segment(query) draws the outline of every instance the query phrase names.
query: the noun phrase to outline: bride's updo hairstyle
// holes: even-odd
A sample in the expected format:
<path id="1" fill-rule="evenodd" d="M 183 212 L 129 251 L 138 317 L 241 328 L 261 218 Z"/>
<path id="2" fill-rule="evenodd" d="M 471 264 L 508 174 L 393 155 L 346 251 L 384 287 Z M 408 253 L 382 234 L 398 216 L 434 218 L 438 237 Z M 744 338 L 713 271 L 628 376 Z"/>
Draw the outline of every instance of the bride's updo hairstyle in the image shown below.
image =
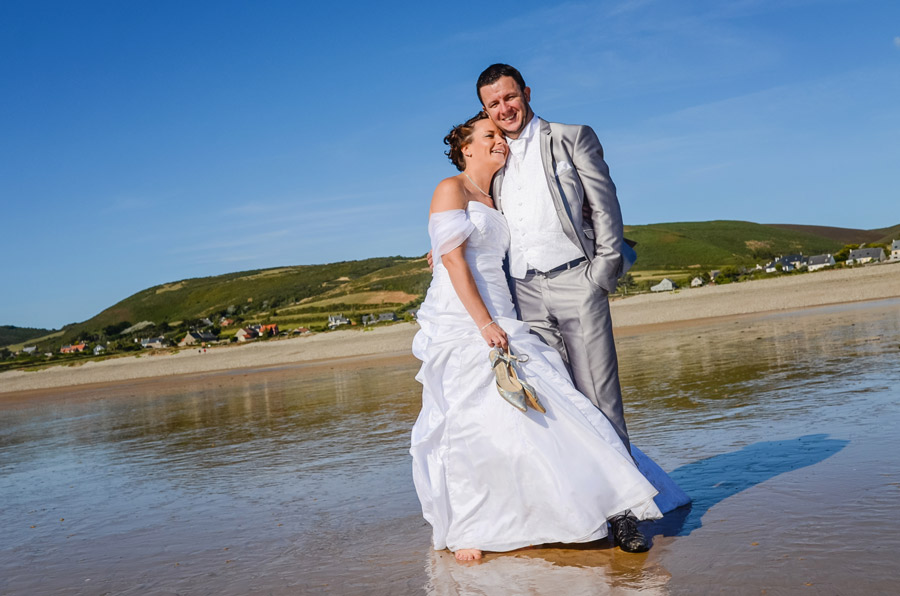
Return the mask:
<path id="1" fill-rule="evenodd" d="M 465 158 L 462 153 L 462 147 L 471 142 L 474 130 L 474 124 L 478 121 L 488 117 L 483 110 L 476 115 L 465 122 L 454 127 L 451 130 L 444 138 L 444 144 L 449 145 L 449 150 L 444 152 L 459 171 L 465 170 Z"/>

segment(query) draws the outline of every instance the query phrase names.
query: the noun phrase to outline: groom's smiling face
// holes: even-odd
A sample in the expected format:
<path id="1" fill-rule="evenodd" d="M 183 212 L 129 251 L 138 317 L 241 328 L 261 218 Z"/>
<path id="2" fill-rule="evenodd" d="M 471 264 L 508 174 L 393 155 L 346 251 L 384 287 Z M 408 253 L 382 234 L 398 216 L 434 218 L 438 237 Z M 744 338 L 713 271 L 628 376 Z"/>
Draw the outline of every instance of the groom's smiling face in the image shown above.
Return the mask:
<path id="1" fill-rule="evenodd" d="M 511 76 L 502 76 L 494 82 L 480 88 L 479 93 L 485 110 L 493 122 L 510 138 L 517 138 L 533 115 L 529 105 L 530 97 L 530 87 L 521 88 Z"/>

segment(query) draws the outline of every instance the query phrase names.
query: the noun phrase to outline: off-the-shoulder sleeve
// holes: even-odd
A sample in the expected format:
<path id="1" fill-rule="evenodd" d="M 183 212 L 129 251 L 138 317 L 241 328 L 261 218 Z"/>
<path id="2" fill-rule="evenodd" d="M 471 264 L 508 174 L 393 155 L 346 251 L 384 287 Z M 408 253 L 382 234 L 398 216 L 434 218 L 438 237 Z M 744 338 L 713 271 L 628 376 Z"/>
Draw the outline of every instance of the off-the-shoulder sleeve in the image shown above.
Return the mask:
<path id="1" fill-rule="evenodd" d="M 462 209 L 454 209 L 440 212 L 432 213 L 429 220 L 428 230 L 431 241 L 433 262 L 436 267 L 441 261 L 441 256 L 461 245 L 474 230 L 474 225 L 470 220 L 466 211 Z"/>

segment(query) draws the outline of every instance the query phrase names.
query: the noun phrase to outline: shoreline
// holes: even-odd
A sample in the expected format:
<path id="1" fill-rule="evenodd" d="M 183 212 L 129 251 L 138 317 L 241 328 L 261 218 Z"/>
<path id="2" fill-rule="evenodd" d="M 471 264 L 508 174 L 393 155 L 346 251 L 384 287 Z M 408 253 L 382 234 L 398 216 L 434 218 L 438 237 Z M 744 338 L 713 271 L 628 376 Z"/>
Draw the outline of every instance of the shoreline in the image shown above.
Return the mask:
<path id="1" fill-rule="evenodd" d="M 170 392 L 172 386 L 205 388 L 213 384 L 217 387 L 226 387 L 234 385 L 245 385 L 248 378 L 263 372 L 267 381 L 288 376 L 293 377 L 330 371 L 349 369 L 355 370 L 399 365 L 406 361 L 415 362 L 414 356 L 409 351 L 389 354 L 366 354 L 342 357 L 337 359 L 320 359 L 288 363 L 188 372 L 165 376 L 145 377 L 123 380 L 109 379 L 86 383 L 61 386 L 47 386 L 9 392 L 0 392 L 0 410 L 27 406 L 36 400 L 62 397 L 63 390 L 66 403 L 88 401 L 109 395 L 123 397 L 122 388 L 126 383 L 133 393 L 149 394 Z"/>
<path id="2" fill-rule="evenodd" d="M 341 330 L 304 337 L 280 339 L 246 344 L 208 347 L 206 354 L 187 347 L 176 353 L 143 352 L 136 356 L 122 356 L 100 361 L 89 361 L 76 365 L 52 365 L 38 371 L 9 371 L 0 373 L 0 397 L 4 402 L 30 396 L 35 397 L 65 388 L 86 389 L 127 382 L 178 378 L 182 380 L 209 373 L 266 370 L 282 367 L 310 367 L 342 365 L 356 366 L 368 359 L 412 357 L 410 350 L 412 339 L 418 328 L 416 324 L 399 323 L 367 330 Z M 626 337 L 686 327 L 842 304 L 900 298 L 900 263 L 826 271 L 655 294 L 645 294 L 611 300 L 615 337 Z"/>

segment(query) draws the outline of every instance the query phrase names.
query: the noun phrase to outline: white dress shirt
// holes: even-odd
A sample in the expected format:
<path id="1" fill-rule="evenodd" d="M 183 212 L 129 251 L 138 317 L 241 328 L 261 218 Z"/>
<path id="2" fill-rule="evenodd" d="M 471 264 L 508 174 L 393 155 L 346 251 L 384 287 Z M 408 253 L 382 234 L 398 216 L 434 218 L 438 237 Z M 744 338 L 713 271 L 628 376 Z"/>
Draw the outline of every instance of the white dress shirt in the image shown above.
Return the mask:
<path id="1" fill-rule="evenodd" d="M 520 279 L 524 278 L 528 269 L 534 269 L 545 272 L 583 256 L 583 252 L 565 235 L 548 186 L 540 153 L 539 120 L 534 115 L 517 140 L 506 138 L 510 150 L 499 195 L 502 211 L 508 223 L 511 239 L 509 254 L 511 276 Z"/>

